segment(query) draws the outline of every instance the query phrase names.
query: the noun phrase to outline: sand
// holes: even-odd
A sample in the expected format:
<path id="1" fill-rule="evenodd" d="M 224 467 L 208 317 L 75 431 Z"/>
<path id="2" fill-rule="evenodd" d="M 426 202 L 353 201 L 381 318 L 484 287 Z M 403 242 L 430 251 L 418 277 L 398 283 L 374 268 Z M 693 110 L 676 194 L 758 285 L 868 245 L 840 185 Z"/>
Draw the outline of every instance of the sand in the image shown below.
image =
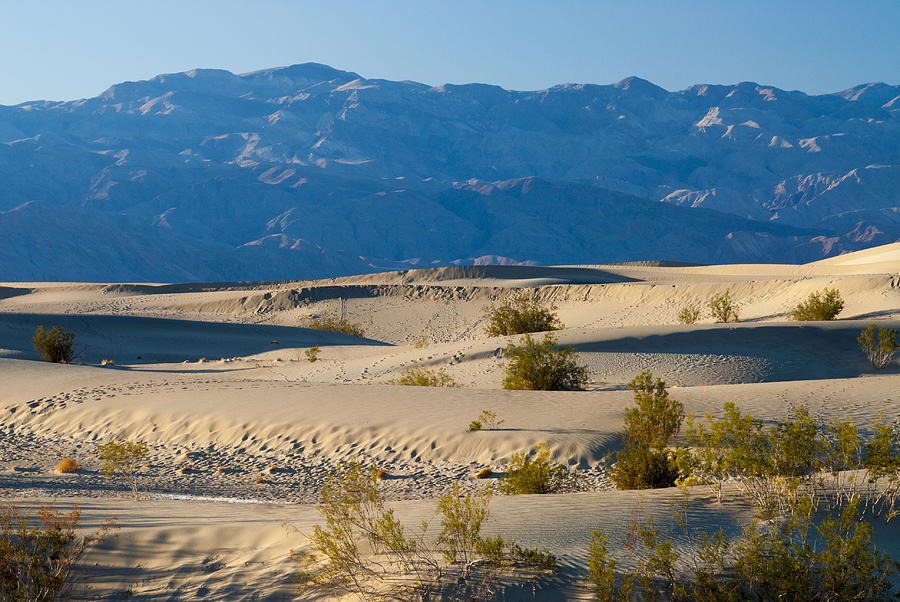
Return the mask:
<path id="1" fill-rule="evenodd" d="M 514 454 L 546 441 L 556 460 L 583 471 L 583 492 L 545 496 L 495 496 L 486 530 L 559 555 L 561 572 L 535 594 L 540 600 L 590 597 L 583 580 L 590 531 L 598 525 L 611 534 L 615 554 L 628 563 L 620 544 L 636 507 L 670 525 L 676 491 L 620 492 L 611 488 L 603 459 L 621 448 L 623 411 L 632 398 L 625 384 L 644 368 L 663 378 L 688 411 L 701 415 L 718 411 L 727 400 L 768 422 L 784 418 L 805 404 L 819 420 L 849 416 L 867 433 L 882 412 L 890 420 L 900 416 L 900 360 L 877 372 L 857 349 L 856 336 L 869 322 L 900 329 L 900 247 L 898 243 L 805 265 L 673 266 L 647 264 L 555 267 L 481 266 L 407 271 L 307 282 L 168 284 L 0 283 L 0 497 L 31 507 L 42 501 L 81 505 L 87 527 L 116 515 L 121 533 L 87 554 L 78 573 L 98 598 L 179 599 L 296 598 L 288 551 L 308 545 L 303 536 L 284 531 L 285 521 L 308 533 L 320 518 L 314 506 L 320 485 L 343 461 L 358 460 L 387 470 L 380 491 L 411 525 L 434 515 L 436 499 L 455 483 L 470 492 L 489 484 L 472 476 L 485 465 L 501 474 Z M 485 337 L 483 307 L 520 291 L 557 308 L 566 329 L 555 333 L 560 343 L 572 345 L 591 374 L 586 392 L 514 392 L 501 389 L 503 348 L 518 337 Z M 141 476 L 141 500 L 132 500 L 123 485 L 100 475 L 95 446 L 113 437 L 143 438 L 152 452 Z M 681 325 L 675 315 L 685 303 L 701 303 L 727 288 L 740 305 L 740 323 Z M 60 325 L 75 332 L 76 363 L 62 366 L 41 361 L 29 342 L 36 325 Z M 788 317 L 795 303 L 823 287 L 838 287 L 847 305 L 837 321 L 799 324 Z M 750 510 L 739 505 L 718 505 L 698 488 L 690 512 L 699 524 L 728 526 Z M 445 369 L 459 386 L 452 388 L 402 387 L 388 383 L 413 365 Z M 341 315 L 364 327 L 367 339 L 301 328 L 306 318 Z M 467 432 L 466 426 L 485 408 L 505 420 L 499 430 Z M 877 541 L 898 553 L 896 521 L 875 531 Z M 54 465 L 67 455 L 78 459 L 84 468 L 75 474 L 56 475 Z M 308 362 L 305 350 L 319 344 L 319 361 Z M 509 599 L 531 594 L 509 590 Z"/>

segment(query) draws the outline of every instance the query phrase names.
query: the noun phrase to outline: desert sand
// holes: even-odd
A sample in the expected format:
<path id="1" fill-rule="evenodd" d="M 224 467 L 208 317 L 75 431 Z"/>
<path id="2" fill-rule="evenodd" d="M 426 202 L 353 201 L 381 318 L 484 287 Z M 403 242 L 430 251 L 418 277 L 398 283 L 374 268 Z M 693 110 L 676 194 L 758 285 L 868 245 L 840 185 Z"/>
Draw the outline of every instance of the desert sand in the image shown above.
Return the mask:
<path id="1" fill-rule="evenodd" d="M 644 368 L 667 381 L 671 395 L 697 416 L 719 411 L 728 400 L 765 421 L 782 420 L 803 404 L 819 419 L 848 416 L 867 432 L 882 413 L 891 421 L 900 416 L 900 359 L 876 372 L 858 349 L 855 336 L 869 323 L 900 329 L 900 242 L 805 265 L 684 266 L 661 263 L 549 267 L 482 266 L 426 269 L 315 281 L 181 284 L 74 283 L 0 283 L 0 499 L 31 507 L 52 500 L 61 509 L 79 503 L 86 528 L 115 515 L 121 533 L 87 553 L 78 575 L 100 599 L 290 599 L 297 597 L 289 551 L 309 545 L 302 535 L 285 531 L 286 521 L 306 533 L 320 520 L 315 505 L 319 485 L 344 461 L 355 460 L 387 470 L 380 489 L 401 518 L 413 525 L 434 515 L 435 501 L 453 482 L 470 492 L 486 485 L 473 475 L 485 465 L 502 474 L 512 455 L 546 441 L 558 462 L 582 468 L 584 492 L 544 496 L 494 496 L 487 532 L 553 551 L 560 558 L 560 572 L 534 592 L 507 592 L 510 598 L 566 599 L 591 597 L 584 580 L 589 533 L 598 526 L 609 534 L 613 555 L 627 561 L 621 545 L 634 509 L 670 525 L 676 490 L 621 492 L 611 488 L 603 459 L 621 447 L 623 410 L 632 400 L 625 384 Z M 523 291 L 544 303 L 555 304 L 566 328 L 556 333 L 561 344 L 572 345 L 591 375 L 587 391 L 555 392 L 503 391 L 501 349 L 519 337 L 486 337 L 483 306 Z M 148 465 L 141 473 L 141 500 L 99 473 L 95 446 L 114 437 L 145 440 L 152 449 Z M 36 325 L 59 325 L 75 333 L 76 363 L 63 366 L 42 361 L 30 344 Z M 679 325 L 675 314 L 687 303 L 701 304 L 727 289 L 740 305 L 740 323 L 714 324 L 707 314 L 697 325 Z M 835 322 L 792 322 L 790 310 L 812 291 L 837 287 L 847 304 Z M 704 525 L 732 525 L 742 506 L 717 504 L 702 488 L 695 488 L 690 519 Z M 388 383 L 412 365 L 447 369 L 457 388 L 404 387 Z M 364 327 L 366 339 L 300 327 L 306 318 L 341 314 Z M 483 409 L 493 410 L 505 421 L 499 430 L 467 432 L 466 426 Z M 876 543 L 896 556 L 900 553 L 897 520 L 876 529 Z M 55 474 L 54 465 L 66 456 L 77 458 L 84 469 L 70 475 Z M 304 351 L 320 345 L 319 361 L 308 362 Z"/>

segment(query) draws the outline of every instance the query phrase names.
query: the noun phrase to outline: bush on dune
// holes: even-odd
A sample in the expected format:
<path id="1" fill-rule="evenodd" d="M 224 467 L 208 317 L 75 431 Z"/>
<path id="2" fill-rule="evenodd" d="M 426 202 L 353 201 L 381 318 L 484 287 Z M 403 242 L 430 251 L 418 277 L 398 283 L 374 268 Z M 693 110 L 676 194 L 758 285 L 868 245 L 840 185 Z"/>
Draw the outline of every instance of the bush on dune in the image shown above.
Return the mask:
<path id="1" fill-rule="evenodd" d="M 504 355 L 510 359 L 505 366 L 505 375 L 502 383 L 503 389 L 520 390 L 581 390 L 588 382 L 588 373 L 586 368 L 578 364 L 575 352 L 571 346 L 560 349 L 554 349 L 557 340 L 548 332 L 542 342 L 536 342 L 529 333 L 523 337 L 518 345 L 511 343 L 504 349 Z"/>
<path id="2" fill-rule="evenodd" d="M 78 529 L 81 513 L 76 505 L 68 514 L 46 505 L 37 508 L 37 520 L 24 515 L 16 506 L 0 506 L 0 600 L 19 601 L 45 601 L 70 598 L 73 582 L 70 577 L 72 569 L 86 549 L 102 541 L 114 527 L 113 521 L 108 521 L 98 530 L 89 534 L 78 534 Z"/>
<path id="3" fill-rule="evenodd" d="M 793 319 L 797 321 L 826 321 L 833 320 L 842 310 L 844 306 L 844 302 L 838 290 L 825 288 L 823 292 L 817 291 L 811 293 L 806 301 L 799 303 L 792 312 Z"/>
<path id="4" fill-rule="evenodd" d="M 679 431 L 684 418 L 684 407 L 682 403 L 669 398 L 664 381 L 654 378 L 650 372 L 645 370 L 627 384 L 634 393 L 635 407 L 625 408 L 625 448 L 617 454 L 611 477 L 619 489 L 643 489 L 669 487 L 674 485 L 679 473 L 672 453 L 667 450 L 670 441 Z"/>
<path id="5" fill-rule="evenodd" d="M 408 386 L 443 387 L 454 387 L 455 384 L 452 377 L 448 374 L 444 368 L 436 370 L 425 368 L 420 366 L 404 369 L 399 378 L 387 380 L 389 384 Z"/>
<path id="6" fill-rule="evenodd" d="M 345 319 L 338 319 L 330 316 L 322 318 L 309 318 L 303 324 L 304 327 L 312 329 L 334 332 L 359 337 L 365 337 L 365 333 L 361 325 L 349 321 Z"/>
<path id="7" fill-rule="evenodd" d="M 36 328 L 32 341 L 34 347 L 46 361 L 57 363 L 71 363 L 73 356 L 73 352 L 72 348 L 75 336 L 73 332 L 64 332 L 60 326 L 54 326 L 47 332 L 42 324 Z"/>
<path id="8" fill-rule="evenodd" d="M 438 500 L 436 517 L 442 530 L 434 537 L 428 537 L 429 522 L 425 522 L 417 535 L 409 536 L 406 528 L 386 506 L 378 490 L 377 471 L 350 462 L 329 478 L 320 490 L 318 507 L 325 525 L 316 525 L 310 537 L 314 554 L 293 552 L 291 556 L 303 566 L 297 578 L 303 592 L 311 595 L 348 594 L 364 599 L 441 600 L 462 600 L 493 599 L 498 593 L 502 579 L 531 581 L 553 571 L 557 558 L 548 552 L 523 548 L 500 537 L 486 538 L 481 533 L 482 526 L 489 517 L 490 488 L 464 495 L 456 484 Z"/>
<path id="9" fill-rule="evenodd" d="M 485 331 L 488 336 L 501 336 L 558 330 L 564 328 L 555 312 L 557 308 L 554 304 L 546 308 L 537 301 L 530 298 L 523 293 L 515 297 L 506 300 L 498 306 L 490 305 L 482 309 L 488 320 Z"/>

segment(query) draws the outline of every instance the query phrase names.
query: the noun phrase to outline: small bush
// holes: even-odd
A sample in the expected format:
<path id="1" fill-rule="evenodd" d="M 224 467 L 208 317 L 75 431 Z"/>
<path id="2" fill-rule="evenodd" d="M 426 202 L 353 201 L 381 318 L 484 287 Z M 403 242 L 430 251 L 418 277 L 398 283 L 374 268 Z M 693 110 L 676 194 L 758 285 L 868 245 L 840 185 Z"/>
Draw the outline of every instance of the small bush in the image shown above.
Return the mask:
<path id="1" fill-rule="evenodd" d="M 701 310 L 699 306 L 695 304 L 690 304 L 683 307 L 678 313 L 677 318 L 681 324 L 695 324 L 699 319 L 701 314 Z"/>
<path id="2" fill-rule="evenodd" d="M 730 295 L 730 290 L 726 290 L 724 294 L 717 294 L 710 298 L 708 305 L 709 305 L 713 318 L 718 322 L 735 322 L 739 321 L 738 310 L 738 305 L 732 299 Z"/>
<path id="3" fill-rule="evenodd" d="M 876 328 L 876 324 L 872 323 L 866 329 L 862 331 L 857 340 L 861 349 L 866 355 L 871 364 L 878 370 L 888 365 L 891 361 L 898 348 L 896 339 L 897 333 L 895 330 L 883 328 Z"/>
<path id="4" fill-rule="evenodd" d="M 483 479 L 488 478 L 494 474 L 491 467 L 487 466 L 479 470 L 475 475 L 475 479 Z"/>
<path id="5" fill-rule="evenodd" d="M 98 447 L 98 457 L 101 461 L 101 472 L 108 477 L 119 477 L 123 479 L 132 491 L 136 499 L 138 495 L 138 471 L 149 453 L 149 449 L 143 441 L 112 440 Z"/>
<path id="6" fill-rule="evenodd" d="M 628 600 L 634 585 L 634 578 L 629 573 L 619 579 L 615 570 L 616 561 L 608 556 L 608 536 L 596 529 L 592 534 L 592 538 L 589 545 L 588 564 L 588 582 L 594 586 L 595 599 L 604 602 L 618 602 L 622 600 Z"/>
<path id="7" fill-rule="evenodd" d="M 844 302 L 838 290 L 825 288 L 823 292 L 816 291 L 811 293 L 806 301 L 798 304 L 792 312 L 793 319 L 799 321 L 824 321 L 833 320 L 841 311 L 844 307 Z"/>
<path id="8" fill-rule="evenodd" d="M 488 336 L 498 336 L 511 335 L 558 330 L 564 328 L 555 312 L 557 308 L 554 304 L 547 308 L 543 307 L 535 300 L 530 299 L 526 294 L 522 294 L 507 300 L 496 307 L 492 304 L 483 308 L 488 321 L 485 331 Z"/>
<path id="9" fill-rule="evenodd" d="M 498 418 L 496 412 L 484 409 L 476 419 L 471 422 L 468 428 L 469 431 L 488 430 L 496 430 L 503 424 L 504 420 Z"/>
<path id="10" fill-rule="evenodd" d="M 81 469 L 81 466 L 76 459 L 72 458 L 64 458 L 57 464 L 56 468 L 56 472 L 63 474 L 76 472 Z"/>
<path id="11" fill-rule="evenodd" d="M 525 565 L 514 573 L 517 578 L 530 580 L 556 567 L 555 557 L 551 553 L 522 548 L 497 537 L 486 539 L 481 536 L 481 526 L 489 517 L 490 488 L 471 494 L 463 494 L 455 483 L 439 500 L 437 509 L 441 530 L 432 542 L 426 535 L 429 523 L 424 521 L 420 536 L 407 536 L 405 527 L 386 506 L 378 490 L 376 470 L 363 468 L 359 463 L 349 463 L 326 481 L 320 490 L 318 508 L 325 522 L 324 526 L 316 525 L 310 537 L 316 555 L 292 552 L 292 557 L 306 564 L 297 579 L 303 592 L 317 586 L 325 591 L 310 592 L 314 598 L 329 593 L 350 594 L 361 599 L 439 600 L 467 600 L 494 599 L 502 572 L 509 565 Z"/>
<path id="12" fill-rule="evenodd" d="M 635 407 L 625 409 L 625 449 L 619 452 L 611 475 L 613 480 L 620 489 L 637 489 L 671 487 L 679 475 L 674 459 L 666 449 L 672 437 L 677 434 L 684 419 L 684 407 L 682 403 L 669 398 L 664 381 L 654 378 L 650 372 L 645 370 L 627 385 L 634 393 Z"/>
<path id="13" fill-rule="evenodd" d="M 309 362 L 313 363 L 317 361 L 320 350 L 320 345 L 316 345 L 307 349 L 305 352 L 306 357 Z"/>
<path id="14" fill-rule="evenodd" d="M 328 331 L 345 334 L 358 337 L 364 337 L 365 333 L 361 325 L 349 321 L 345 319 L 337 319 L 329 316 L 324 318 L 310 318 L 304 324 L 305 327 L 312 329 Z"/>
<path id="15" fill-rule="evenodd" d="M 505 367 L 505 375 L 502 383 L 503 389 L 520 390 L 581 390 L 588 381 L 587 369 L 577 363 L 575 351 L 571 346 L 561 349 L 553 349 L 557 341 L 553 335 L 546 333 L 542 342 L 538 343 L 529 334 L 525 335 L 518 345 L 511 343 L 504 349 L 504 355 L 510 358 Z"/>
<path id="16" fill-rule="evenodd" d="M 34 347 L 46 361 L 57 363 L 70 363 L 73 358 L 73 353 L 72 348 L 75 336 L 73 332 L 64 332 L 60 326 L 54 326 L 47 332 L 43 325 L 39 325 L 34 333 L 32 341 Z"/>
<path id="17" fill-rule="evenodd" d="M 415 348 L 420 349 L 429 347 L 430 343 L 427 339 L 423 338 L 418 340 L 415 343 Z"/>
<path id="18" fill-rule="evenodd" d="M 452 387 L 456 385 L 451 377 L 443 367 L 437 371 L 418 366 L 403 370 L 399 379 L 390 379 L 387 383 L 396 385 L 411 386 L 442 387 Z"/>
<path id="19" fill-rule="evenodd" d="M 51 506 L 41 506 L 37 511 L 37 521 L 31 520 L 13 506 L 0 507 L 0 601 L 45 601 L 69 598 L 72 586 L 70 571 L 86 549 L 100 542 L 114 527 L 113 521 L 108 521 L 99 530 L 87 535 L 79 535 L 77 531 L 81 513 L 76 505 L 68 514 L 56 510 Z"/>
<path id="20" fill-rule="evenodd" d="M 529 452 L 518 453 L 513 455 L 508 473 L 499 480 L 500 490 L 509 494 L 548 494 L 574 490 L 578 488 L 580 481 L 580 476 L 562 465 L 553 461 L 547 443 L 540 443 Z"/>

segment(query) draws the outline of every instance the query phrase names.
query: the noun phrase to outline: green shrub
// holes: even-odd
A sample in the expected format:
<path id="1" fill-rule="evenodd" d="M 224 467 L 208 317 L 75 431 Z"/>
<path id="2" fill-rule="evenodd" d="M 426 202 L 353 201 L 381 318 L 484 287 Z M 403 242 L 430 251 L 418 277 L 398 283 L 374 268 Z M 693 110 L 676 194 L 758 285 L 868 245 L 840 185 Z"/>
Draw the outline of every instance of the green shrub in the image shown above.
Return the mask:
<path id="1" fill-rule="evenodd" d="M 504 349 L 504 355 L 510 359 L 505 366 L 505 375 L 502 383 L 503 389 L 522 390 L 575 390 L 583 388 L 588 379 L 587 369 L 577 363 L 575 351 L 571 346 L 561 349 L 553 349 L 557 341 L 551 334 L 546 333 L 542 342 L 538 343 L 526 333 L 518 345 L 511 343 Z"/>
<path id="2" fill-rule="evenodd" d="M 310 318 L 303 324 L 307 328 L 328 331 L 345 334 L 358 337 L 364 337 L 365 333 L 361 325 L 349 321 L 345 319 L 337 319 L 330 316 L 323 318 Z"/>
<path id="3" fill-rule="evenodd" d="M 510 494 L 545 494 L 576 490 L 580 483 L 580 475 L 553 461 L 547 443 L 540 443 L 529 452 L 516 453 L 512 457 L 509 472 L 498 481 L 501 491 Z"/>
<path id="4" fill-rule="evenodd" d="M 793 319 L 799 321 L 824 321 L 833 320 L 841 311 L 844 307 L 844 303 L 838 290 L 825 288 L 823 292 L 816 291 L 811 293 L 806 301 L 798 304 L 792 312 Z"/>
<path id="5" fill-rule="evenodd" d="M 866 329 L 862 331 L 857 340 L 862 350 L 866 355 L 871 364 L 877 369 L 881 369 L 889 364 L 898 348 L 896 339 L 897 333 L 895 330 L 883 328 L 876 328 L 876 324 L 872 323 Z"/>
<path id="6" fill-rule="evenodd" d="M 70 578 L 71 570 L 86 549 L 100 542 L 114 528 L 112 520 L 93 533 L 85 535 L 77 532 L 81 512 L 76 505 L 69 514 L 56 510 L 51 506 L 41 506 L 37 511 L 37 521 L 31 520 L 13 506 L 0 507 L 0 601 L 44 601 L 68 599 L 71 594 L 72 582 Z"/>
<path id="7" fill-rule="evenodd" d="M 738 305 L 732 299 L 730 295 L 730 290 L 726 290 L 724 294 L 717 294 L 710 298 L 708 305 L 709 305 L 713 318 L 718 322 L 736 322 L 739 320 L 738 311 Z"/>
<path id="8" fill-rule="evenodd" d="M 53 326 L 49 331 L 45 331 L 44 325 L 39 325 L 34 333 L 32 341 L 35 350 L 38 351 L 45 360 L 56 363 L 70 363 L 73 358 L 73 353 L 72 348 L 75 336 L 73 332 L 64 332 L 60 326 Z"/>
<path id="9" fill-rule="evenodd" d="M 524 293 L 506 300 L 498 306 L 491 305 L 482 308 L 489 322 L 484 331 L 490 336 L 498 336 L 511 335 L 558 330 L 564 328 L 555 312 L 557 308 L 554 304 L 547 308 L 543 307 L 535 300 L 531 299 Z"/>
<path id="10" fill-rule="evenodd" d="M 677 316 L 678 321 L 683 324 L 694 324 L 699 320 L 701 313 L 700 307 L 694 304 L 689 304 L 681 308 Z"/>
<path id="11" fill-rule="evenodd" d="M 684 408 L 682 403 L 669 398 L 662 379 L 654 379 L 650 371 L 645 370 L 627 384 L 634 393 L 635 407 L 626 408 L 624 422 L 625 438 L 625 448 L 617 454 L 611 477 L 619 489 L 638 489 L 672 487 L 680 474 L 673 457 L 666 448 L 671 440 L 678 432 L 684 419 Z"/>
<path id="12" fill-rule="evenodd" d="M 447 374 L 445 369 L 441 368 L 437 371 L 419 366 L 404 369 L 399 378 L 387 380 L 389 384 L 409 386 L 442 387 L 453 387 L 455 384 L 451 376 Z"/>
<path id="13" fill-rule="evenodd" d="M 309 362 L 312 363 L 316 362 L 318 359 L 318 355 L 321 349 L 319 345 L 315 345 L 305 350 L 305 354 Z"/>
<path id="14" fill-rule="evenodd" d="M 488 599 L 497 594 L 500 577 L 531 580 L 555 568 L 555 556 L 521 548 L 498 537 L 488 539 L 481 536 L 481 527 L 489 517 L 490 488 L 471 494 L 463 494 L 455 483 L 439 500 L 437 508 L 441 529 L 433 542 L 427 538 L 428 522 L 424 523 L 419 537 L 407 537 L 405 528 L 385 505 L 378 491 L 376 471 L 352 462 L 342 466 L 339 472 L 329 478 L 321 489 L 318 509 L 325 521 L 325 526 L 316 525 L 310 538 L 317 555 L 291 553 L 305 565 L 298 578 L 302 590 L 316 587 L 366 599 L 428 600 L 433 599 Z M 506 571 L 510 566 L 523 569 L 513 573 Z M 314 597 L 325 592 L 311 592 Z"/>
<path id="15" fill-rule="evenodd" d="M 594 530 L 592 534 L 592 538 L 589 545 L 588 564 L 588 582 L 594 586 L 595 599 L 605 602 L 618 602 L 622 600 L 628 600 L 634 585 L 634 578 L 629 574 L 624 575 L 621 579 L 617 577 L 616 568 L 616 561 L 608 556 L 608 549 L 607 545 L 608 537 L 599 530 Z"/>
<path id="16" fill-rule="evenodd" d="M 496 430 L 503 424 L 504 420 L 498 418 L 495 412 L 485 409 L 481 413 L 476 419 L 471 422 L 468 428 L 468 431 L 489 430 Z"/>
<path id="17" fill-rule="evenodd" d="M 660 533 L 651 519 L 642 524 L 636 520 L 629 528 L 628 538 L 622 548 L 633 557 L 635 569 L 619 578 L 615 572 L 615 561 L 608 558 L 607 535 L 594 531 L 589 554 L 588 580 L 595 586 L 595 597 L 600 600 L 627 600 L 632 593 L 639 599 L 664 599 L 681 601 L 758 600 L 892 600 L 893 576 L 897 565 L 888 554 L 878 551 L 872 541 L 872 527 L 863 517 L 860 497 L 854 497 L 842 511 L 828 514 L 816 522 L 809 501 L 794 503 L 784 515 L 761 515 L 744 528 L 741 537 L 734 541 L 727 539 L 722 530 L 693 532 L 688 525 L 687 501 L 676 513 L 682 532 L 678 552 L 672 539 Z"/>
<path id="18" fill-rule="evenodd" d="M 148 456 L 149 450 L 146 444 L 142 441 L 118 440 L 112 440 L 98 447 L 98 457 L 101 461 L 101 472 L 108 477 L 119 477 L 123 479 L 131 490 L 136 499 L 138 495 L 138 471 Z"/>

